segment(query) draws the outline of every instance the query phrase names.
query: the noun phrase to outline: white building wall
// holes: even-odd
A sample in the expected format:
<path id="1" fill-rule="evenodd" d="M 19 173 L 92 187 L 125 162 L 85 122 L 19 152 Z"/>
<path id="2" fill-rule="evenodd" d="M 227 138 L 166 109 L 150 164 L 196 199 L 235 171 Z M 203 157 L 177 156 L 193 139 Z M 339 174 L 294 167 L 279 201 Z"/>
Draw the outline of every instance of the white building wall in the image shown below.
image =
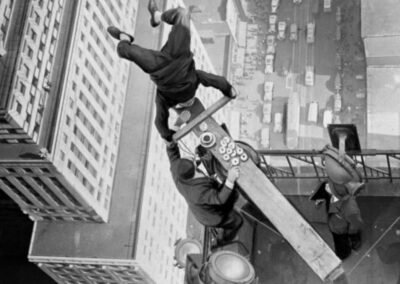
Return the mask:
<path id="1" fill-rule="evenodd" d="M 126 30 L 132 30 L 135 22 L 138 0 L 120 1 L 99 1 L 80 0 L 75 22 L 76 26 L 73 35 L 66 74 L 62 94 L 62 99 L 54 142 L 53 162 L 57 167 L 78 191 L 86 197 L 101 214 L 103 218 L 107 218 L 118 150 L 122 114 L 127 82 L 129 61 L 119 60 L 116 50 L 116 42 L 106 33 L 106 28 L 111 25 L 118 26 Z"/>

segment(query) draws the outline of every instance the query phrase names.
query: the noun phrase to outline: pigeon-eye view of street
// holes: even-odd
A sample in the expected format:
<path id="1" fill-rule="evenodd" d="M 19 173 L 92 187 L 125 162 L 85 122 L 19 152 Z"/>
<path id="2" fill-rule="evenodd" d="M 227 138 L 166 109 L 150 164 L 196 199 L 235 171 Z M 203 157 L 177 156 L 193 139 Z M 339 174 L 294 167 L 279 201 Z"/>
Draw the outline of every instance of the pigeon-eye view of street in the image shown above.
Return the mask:
<path id="1" fill-rule="evenodd" d="M 391 0 L 0 0 L 0 244 L 1 284 L 321 284 L 400 284 L 400 2 Z"/>

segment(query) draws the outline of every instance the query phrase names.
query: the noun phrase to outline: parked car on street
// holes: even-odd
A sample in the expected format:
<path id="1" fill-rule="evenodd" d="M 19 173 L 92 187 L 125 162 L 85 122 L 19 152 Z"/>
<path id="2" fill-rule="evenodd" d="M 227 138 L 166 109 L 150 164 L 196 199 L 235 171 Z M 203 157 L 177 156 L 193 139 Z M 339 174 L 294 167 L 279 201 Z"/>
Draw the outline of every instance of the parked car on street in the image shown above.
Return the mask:
<path id="1" fill-rule="evenodd" d="M 261 131 L 261 146 L 264 148 L 269 148 L 270 143 L 269 142 L 270 138 L 269 137 L 269 127 L 263 127 Z"/>
<path id="2" fill-rule="evenodd" d="M 335 77 L 334 84 L 335 90 L 338 92 L 342 87 L 342 79 L 339 72 L 337 72 Z"/>
<path id="3" fill-rule="evenodd" d="M 275 46 L 276 44 L 275 39 L 275 35 L 268 35 L 267 38 L 266 42 L 267 44 L 267 54 L 270 53 L 274 54 L 275 52 Z"/>
<path id="4" fill-rule="evenodd" d="M 276 13 L 279 5 L 279 0 L 272 0 L 271 3 L 271 13 Z"/>
<path id="5" fill-rule="evenodd" d="M 274 66 L 273 68 L 274 62 L 274 55 L 272 54 L 267 54 L 265 58 L 265 74 L 270 74 L 274 72 Z"/>
<path id="6" fill-rule="evenodd" d="M 336 14 L 336 21 L 339 25 L 341 23 L 342 17 L 341 8 L 339 7 L 337 7 Z"/>
<path id="7" fill-rule="evenodd" d="M 306 66 L 305 79 L 305 85 L 309 86 L 313 86 L 314 84 L 314 66 Z"/>
<path id="8" fill-rule="evenodd" d="M 266 81 L 264 84 L 264 101 L 271 101 L 272 99 L 273 94 L 274 82 L 272 81 Z"/>
<path id="9" fill-rule="evenodd" d="M 331 12 L 331 0 L 324 0 L 324 12 Z"/>
<path id="10" fill-rule="evenodd" d="M 323 118 L 323 125 L 326 129 L 329 123 L 330 124 L 331 124 L 333 120 L 333 113 L 331 109 L 327 109 L 324 111 Z"/>
<path id="11" fill-rule="evenodd" d="M 263 123 L 270 123 L 271 121 L 271 112 L 272 106 L 271 102 L 268 102 L 263 104 Z"/>
<path id="12" fill-rule="evenodd" d="M 289 39 L 293 41 L 297 41 L 298 29 L 297 24 L 293 23 L 290 26 L 290 37 Z"/>
<path id="13" fill-rule="evenodd" d="M 283 40 L 285 39 L 286 29 L 286 22 L 284 21 L 279 21 L 278 24 L 278 34 L 277 39 L 279 40 Z"/>
<path id="14" fill-rule="evenodd" d="M 338 53 L 336 53 L 335 62 L 335 64 L 338 70 L 341 70 L 342 68 L 342 62 L 341 55 Z"/>
<path id="15" fill-rule="evenodd" d="M 273 131 L 276 133 L 281 133 L 282 131 L 283 117 L 282 113 L 278 112 L 276 114 L 275 112 L 274 119 L 274 126 Z"/>
<path id="16" fill-rule="evenodd" d="M 312 22 L 311 22 L 307 24 L 307 29 L 306 27 L 307 35 L 307 43 L 314 43 L 315 28 L 315 24 Z"/>
<path id="17" fill-rule="evenodd" d="M 308 111 L 308 121 L 311 122 L 317 123 L 318 117 L 318 103 L 314 101 L 310 103 Z"/>
<path id="18" fill-rule="evenodd" d="M 268 32 L 273 33 L 277 32 L 276 31 L 277 16 L 275 15 L 270 15 L 269 18 L 269 28 Z"/>

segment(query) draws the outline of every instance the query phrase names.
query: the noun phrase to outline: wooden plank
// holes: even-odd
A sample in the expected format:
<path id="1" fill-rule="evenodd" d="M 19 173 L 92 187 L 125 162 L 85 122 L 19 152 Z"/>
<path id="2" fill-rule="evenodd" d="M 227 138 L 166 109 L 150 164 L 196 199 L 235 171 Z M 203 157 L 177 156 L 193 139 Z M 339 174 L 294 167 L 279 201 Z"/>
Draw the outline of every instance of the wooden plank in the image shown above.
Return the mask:
<path id="1" fill-rule="evenodd" d="M 210 116 L 216 112 L 228 103 L 232 98 L 227 97 L 223 96 L 215 103 L 207 109 L 204 111 L 197 115 L 195 114 L 191 114 L 191 118 L 185 127 L 184 127 L 178 131 L 173 135 L 173 141 L 177 141 L 185 136 L 192 131 L 194 127 L 195 127 L 205 120 L 206 118 Z M 198 99 L 195 99 L 194 105 L 199 103 Z M 179 109 L 178 112 L 179 114 Z"/>
<path id="2" fill-rule="evenodd" d="M 274 225 L 297 252 L 317 275 L 324 281 L 328 279 L 333 280 L 343 273 L 343 269 L 341 266 L 341 261 L 324 241 L 317 233 L 289 202 L 278 189 L 254 163 L 250 158 L 248 160 L 239 164 L 241 175 L 237 182 L 246 194 L 263 213 Z M 215 120 L 209 117 L 203 121 L 207 124 L 206 131 L 214 134 L 216 138 L 216 145 L 210 148 L 211 152 L 220 161 L 226 170 L 231 167 L 231 161 L 225 161 L 219 152 L 220 142 L 222 138 L 229 135 L 217 124 Z M 202 107 L 198 103 L 189 108 L 194 115 L 202 111 Z M 199 137 L 203 132 L 199 127 L 195 127 L 194 132 Z"/>

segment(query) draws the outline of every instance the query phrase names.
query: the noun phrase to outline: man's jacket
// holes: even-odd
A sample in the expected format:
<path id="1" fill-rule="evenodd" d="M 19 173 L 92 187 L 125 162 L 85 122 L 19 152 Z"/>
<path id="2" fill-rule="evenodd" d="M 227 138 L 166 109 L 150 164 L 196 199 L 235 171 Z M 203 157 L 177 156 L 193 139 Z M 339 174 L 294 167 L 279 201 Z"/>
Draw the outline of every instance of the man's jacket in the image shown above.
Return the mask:
<path id="1" fill-rule="evenodd" d="M 338 234 L 353 234 L 357 233 L 361 230 L 363 223 L 361 216 L 360 211 L 354 196 L 348 195 L 334 202 L 329 203 L 328 220 L 328 224 L 332 232 Z"/>
<path id="2" fill-rule="evenodd" d="M 223 219 L 233 208 L 235 195 L 232 194 L 224 205 L 223 205 L 217 195 L 224 185 L 220 185 L 217 181 L 209 177 L 194 178 L 185 180 L 180 178 L 177 173 L 177 163 L 180 159 L 180 154 L 178 146 L 176 145 L 167 148 L 167 152 L 170 162 L 170 168 L 173 179 L 179 192 L 185 199 L 190 209 L 198 221 L 202 224 L 208 226 L 217 226 Z"/>

